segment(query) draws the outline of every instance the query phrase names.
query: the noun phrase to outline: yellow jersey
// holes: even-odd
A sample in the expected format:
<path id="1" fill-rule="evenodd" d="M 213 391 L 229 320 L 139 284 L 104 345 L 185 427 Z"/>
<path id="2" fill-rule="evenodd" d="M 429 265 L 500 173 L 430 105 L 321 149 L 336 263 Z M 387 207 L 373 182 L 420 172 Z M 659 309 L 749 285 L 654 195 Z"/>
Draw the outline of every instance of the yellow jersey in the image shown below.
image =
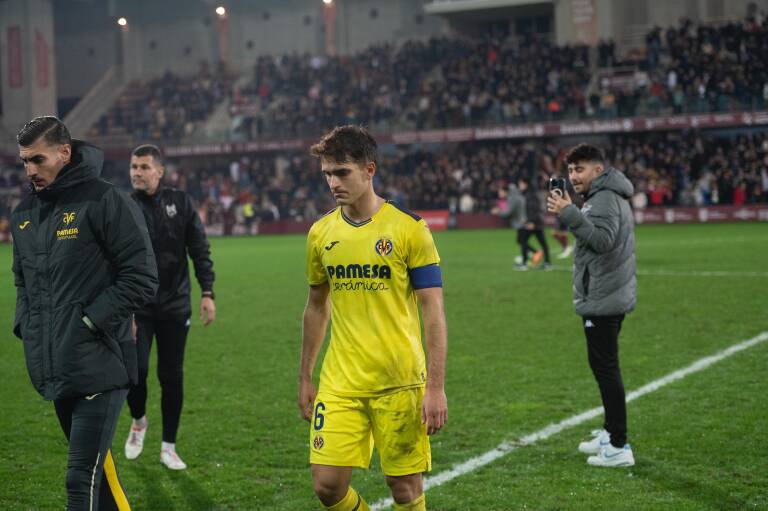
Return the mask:
<path id="1" fill-rule="evenodd" d="M 372 396 L 400 388 L 424 385 L 426 380 L 425 358 L 421 337 L 421 328 L 414 286 L 413 274 L 430 274 L 431 279 L 418 278 L 416 288 L 442 286 L 438 266 L 440 259 L 425 220 L 387 201 L 369 220 L 359 223 L 350 221 L 339 206 L 312 225 L 307 238 L 307 278 L 311 286 L 329 283 L 332 307 L 330 345 L 323 362 L 320 379 L 320 389 L 340 396 Z"/>

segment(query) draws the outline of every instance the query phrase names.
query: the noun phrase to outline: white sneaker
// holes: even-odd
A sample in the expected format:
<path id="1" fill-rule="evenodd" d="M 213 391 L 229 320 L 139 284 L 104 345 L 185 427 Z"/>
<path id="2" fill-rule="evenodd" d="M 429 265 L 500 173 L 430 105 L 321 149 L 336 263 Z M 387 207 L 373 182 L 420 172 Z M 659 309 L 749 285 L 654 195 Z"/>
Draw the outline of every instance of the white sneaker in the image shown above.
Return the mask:
<path id="1" fill-rule="evenodd" d="M 602 448 L 598 454 L 591 456 L 587 459 L 587 463 L 592 466 L 607 467 L 625 467 L 634 466 L 635 462 L 632 450 L 629 444 L 625 444 L 623 448 L 617 448 L 609 444 L 608 446 Z"/>
<path id="2" fill-rule="evenodd" d="M 142 453 L 144 441 L 147 429 L 147 424 L 142 428 L 136 426 L 132 423 L 125 446 L 125 455 L 128 460 L 132 460 L 137 458 Z"/>
<path id="3" fill-rule="evenodd" d="M 559 259 L 563 259 L 567 258 L 572 254 L 574 245 L 570 244 L 557 256 Z"/>
<path id="4" fill-rule="evenodd" d="M 163 465 L 172 470 L 184 470 L 188 467 L 181 459 L 176 452 L 168 449 L 161 450 L 160 460 Z"/>
<path id="5" fill-rule="evenodd" d="M 578 447 L 579 451 L 586 454 L 598 454 L 603 447 L 610 445 L 610 437 L 608 432 L 604 429 L 598 429 L 591 432 L 593 438 L 588 441 L 581 442 Z"/>

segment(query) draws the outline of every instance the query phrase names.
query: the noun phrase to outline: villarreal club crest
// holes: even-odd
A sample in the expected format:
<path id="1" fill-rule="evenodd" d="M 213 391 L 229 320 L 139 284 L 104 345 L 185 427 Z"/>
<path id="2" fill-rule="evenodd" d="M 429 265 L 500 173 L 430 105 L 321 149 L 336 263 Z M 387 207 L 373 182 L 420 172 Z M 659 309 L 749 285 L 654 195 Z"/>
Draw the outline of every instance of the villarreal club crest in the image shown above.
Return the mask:
<path id="1" fill-rule="evenodd" d="M 386 256 L 390 255 L 393 249 L 393 243 L 390 239 L 386 238 L 382 238 L 377 241 L 375 245 L 375 249 L 376 253 L 382 256 Z"/>

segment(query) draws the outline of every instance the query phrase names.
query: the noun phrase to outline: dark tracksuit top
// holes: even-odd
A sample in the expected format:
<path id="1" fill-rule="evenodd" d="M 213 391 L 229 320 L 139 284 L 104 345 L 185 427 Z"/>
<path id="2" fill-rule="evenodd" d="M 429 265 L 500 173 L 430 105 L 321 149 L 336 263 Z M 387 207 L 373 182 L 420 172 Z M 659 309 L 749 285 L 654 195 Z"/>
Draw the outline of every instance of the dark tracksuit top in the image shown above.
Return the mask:
<path id="1" fill-rule="evenodd" d="M 28 373 L 36 390 L 47 400 L 84 396 L 128 387 L 136 378 L 136 347 L 131 331 L 131 316 L 155 295 L 158 283 L 155 259 L 146 227 L 139 210 L 127 195 L 99 177 L 103 161 L 102 150 L 81 141 L 72 141 L 72 160 L 49 186 L 24 198 L 11 215 L 13 239 L 13 270 L 17 292 L 14 332 L 23 342 Z M 86 314 L 98 330 L 93 333 L 81 318 Z"/>
<path id="2" fill-rule="evenodd" d="M 202 292 L 213 292 L 214 278 L 213 263 L 210 257 L 210 246 L 202 223 L 189 195 L 182 191 L 161 186 L 152 196 L 142 192 L 133 192 L 132 197 L 139 206 L 145 219 L 158 265 L 159 287 L 156 296 L 139 311 L 136 315 L 151 319 L 162 319 L 173 318 L 186 320 L 191 315 L 190 283 L 187 254 L 192 259 L 196 277 Z"/>

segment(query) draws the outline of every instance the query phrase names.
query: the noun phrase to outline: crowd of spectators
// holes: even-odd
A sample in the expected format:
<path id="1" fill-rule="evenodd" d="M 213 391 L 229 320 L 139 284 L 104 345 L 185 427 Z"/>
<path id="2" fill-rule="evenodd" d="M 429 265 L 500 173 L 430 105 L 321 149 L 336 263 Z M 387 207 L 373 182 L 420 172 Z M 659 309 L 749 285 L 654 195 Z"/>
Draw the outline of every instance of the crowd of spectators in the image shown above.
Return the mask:
<path id="1" fill-rule="evenodd" d="M 633 207 L 732 205 L 768 202 L 768 134 L 755 132 L 728 138 L 697 132 L 665 132 L 611 136 L 605 146 L 609 162 L 626 173 L 636 186 Z M 522 175 L 533 175 L 542 191 L 550 175 L 565 175 L 563 160 L 568 144 L 538 141 L 466 143 L 420 149 L 401 147 L 382 153 L 375 187 L 385 197 L 414 210 L 447 209 L 456 213 L 488 213 L 494 211 L 508 185 Z M 316 161 L 305 154 L 296 153 L 289 156 L 244 157 L 230 161 L 219 158 L 182 160 L 171 166 L 168 181 L 192 194 L 201 204 L 208 222 L 229 225 L 246 224 L 251 231 L 259 222 L 283 219 L 312 220 L 334 206 Z"/>
<path id="2" fill-rule="evenodd" d="M 768 18 L 760 18 L 756 13 L 739 22 L 731 22 L 720 25 L 698 25 L 684 18 L 676 27 L 663 28 L 656 27 L 646 34 L 644 50 L 631 52 L 622 60 L 618 60 L 610 43 L 602 41 L 597 47 L 601 66 L 634 71 L 629 78 L 620 75 L 617 81 L 612 73 L 604 73 L 597 87 L 590 95 L 590 103 L 593 109 L 602 111 L 605 116 L 619 115 L 654 114 L 665 112 L 711 112 L 756 109 L 764 109 L 768 103 Z"/>
<path id="3" fill-rule="evenodd" d="M 204 62 L 194 77 L 181 77 L 169 72 L 154 80 L 132 83 L 92 129 L 90 136 L 131 136 L 140 140 L 178 141 L 193 133 L 222 101 L 229 101 L 232 140 L 245 140 L 269 137 L 305 137 L 337 124 L 363 124 L 375 131 L 422 129 L 579 118 L 601 118 L 672 113 L 765 109 L 768 105 L 768 20 L 753 12 L 743 20 L 716 25 L 696 24 L 684 19 L 675 27 L 656 27 L 646 34 L 644 47 L 633 48 L 618 56 L 614 40 L 600 40 L 594 52 L 586 46 L 553 45 L 548 36 L 534 33 L 501 37 L 496 33 L 477 38 L 455 36 L 409 41 L 399 46 L 388 44 L 375 45 L 351 55 L 329 57 L 300 54 L 258 57 L 245 85 L 234 87 L 234 77 L 222 64 L 212 67 Z"/>
<path id="4" fill-rule="evenodd" d="M 614 135 L 605 139 L 603 146 L 610 164 L 625 172 L 635 186 L 634 208 L 677 206 L 738 205 L 768 202 L 768 132 L 753 131 L 739 134 L 671 131 Z M 401 146 L 382 150 L 375 186 L 383 196 L 413 210 L 446 209 L 454 213 L 490 213 L 497 209 L 508 186 L 522 175 L 533 176 L 533 181 L 543 191 L 550 176 L 565 174 L 564 155 L 572 141 L 537 140 L 533 141 L 492 141 L 416 147 Z M 307 154 L 298 152 L 290 154 L 263 154 L 229 158 L 221 156 L 169 159 L 164 184 L 187 191 L 196 200 L 205 224 L 222 226 L 224 233 L 258 232 L 259 223 L 285 219 L 312 221 L 333 207 L 334 203 L 316 161 Z M 0 170 L 0 232 L 7 233 L 7 218 L 27 187 L 21 169 Z M 127 162 L 107 161 L 102 176 L 129 190 Z"/>
<path id="5" fill-rule="evenodd" d="M 259 57 L 250 85 L 234 92 L 232 104 L 234 136 L 244 139 L 268 136 L 302 136 L 336 124 L 363 123 L 375 129 L 418 129 L 577 118 L 629 116 L 674 113 L 764 109 L 768 103 L 768 20 L 752 15 L 741 21 L 717 25 L 698 25 L 683 19 L 677 27 L 655 28 L 646 35 L 644 48 L 635 48 L 620 57 L 612 40 L 600 40 L 592 64 L 588 46 L 554 46 L 545 36 L 534 34 L 507 37 L 443 38 L 410 42 L 397 49 L 391 45 L 375 46 L 351 56 L 329 58 L 304 56 Z"/>
<path id="6" fill-rule="evenodd" d="M 389 44 L 372 46 L 351 56 L 324 57 L 305 55 L 262 56 L 258 58 L 249 85 L 234 90 L 231 105 L 235 138 L 257 138 L 263 136 L 296 136 L 316 132 L 319 127 L 337 124 L 365 124 L 373 128 L 388 129 L 397 126 L 397 121 L 418 91 L 422 78 L 431 71 L 432 63 L 452 58 L 454 48 L 462 45 L 459 39 L 435 38 L 428 41 L 410 41 L 397 48 Z"/>
<path id="7" fill-rule="evenodd" d="M 391 45 L 373 46 L 354 55 L 330 58 L 292 55 L 259 57 L 255 66 L 254 79 L 245 87 L 234 91 L 231 107 L 234 138 L 246 139 L 267 136 L 300 136 L 334 124 L 364 124 L 375 129 L 413 129 L 559 118 L 567 114 L 575 116 L 584 105 L 583 90 L 589 81 L 588 47 L 584 46 L 553 46 L 543 35 L 526 35 L 519 38 L 433 38 L 426 41 L 410 41 L 398 48 Z"/>
<path id="8" fill-rule="evenodd" d="M 184 136 L 192 134 L 209 116 L 215 107 L 228 97 L 235 77 L 221 64 L 212 69 L 206 62 L 201 62 L 199 72 L 192 77 L 180 76 L 167 72 L 155 79 L 145 82 L 137 81 L 130 84 L 107 113 L 103 115 L 90 131 L 90 137 L 117 136 L 131 136 L 138 140 L 151 140 L 178 141 Z"/>
<path id="9" fill-rule="evenodd" d="M 233 88 L 234 77 L 221 63 L 213 68 L 204 62 L 194 77 L 180 77 L 169 72 L 152 81 L 132 84 L 91 130 L 90 137 L 129 135 L 138 140 L 177 141 L 194 132 L 221 102 L 229 100 L 235 135 L 242 139 L 315 135 L 328 126 L 345 123 L 364 124 L 374 132 L 393 129 L 420 129 L 581 117 L 607 117 L 691 111 L 726 111 L 768 108 L 768 21 L 751 12 L 743 21 L 716 25 L 697 25 L 686 19 L 669 29 L 655 28 L 645 36 L 645 46 L 620 57 L 612 40 L 600 40 L 594 53 L 584 46 L 555 46 L 536 33 L 501 39 L 496 33 L 479 39 L 449 37 L 370 47 L 352 56 L 314 57 L 308 55 L 264 56 L 257 59 L 252 80 L 243 88 Z M 768 136 L 764 133 L 666 132 L 607 136 L 606 150 L 611 163 L 626 172 L 636 186 L 635 208 L 768 202 Z M 524 172 L 540 177 L 542 185 L 549 175 L 562 172 L 564 147 L 544 140 L 532 142 L 492 142 L 397 148 L 382 153 L 377 187 L 385 196 L 413 209 L 447 209 L 457 212 L 493 212 L 507 184 Z M 166 181 L 193 194 L 207 222 L 230 228 L 236 225 L 257 226 L 259 222 L 288 218 L 310 220 L 333 205 L 314 161 L 303 153 L 276 156 L 244 156 L 233 161 L 211 158 L 184 159 L 170 163 Z M 7 232 L 6 218 L 25 188 L 20 172 L 0 168 L 0 232 Z M 124 166 L 107 163 L 105 176 L 129 187 Z"/>
<path id="10" fill-rule="evenodd" d="M 245 227 L 245 232 L 257 233 L 260 222 L 270 222 L 283 219 L 302 220 L 312 220 L 333 207 L 332 197 L 326 193 L 320 193 L 321 173 L 312 171 L 317 165 L 305 154 L 295 153 L 287 155 L 267 155 L 245 156 L 231 160 L 217 157 L 212 159 L 199 158 L 168 162 L 164 184 L 187 191 L 196 201 L 203 220 L 207 225 L 221 225 L 225 234 L 232 233 L 235 226 Z"/>

